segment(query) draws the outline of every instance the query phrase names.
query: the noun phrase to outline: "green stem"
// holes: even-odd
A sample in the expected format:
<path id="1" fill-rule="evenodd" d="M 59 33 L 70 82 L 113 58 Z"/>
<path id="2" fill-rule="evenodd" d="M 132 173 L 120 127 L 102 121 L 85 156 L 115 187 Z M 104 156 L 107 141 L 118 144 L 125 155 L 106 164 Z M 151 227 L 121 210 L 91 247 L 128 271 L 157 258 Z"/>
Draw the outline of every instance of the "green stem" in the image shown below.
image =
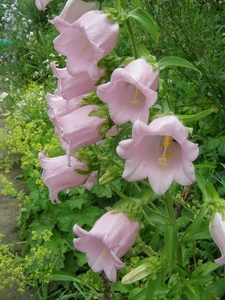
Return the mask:
<path id="1" fill-rule="evenodd" d="M 167 212 L 169 217 L 174 224 L 175 221 L 175 217 L 173 205 L 173 201 L 172 199 L 169 191 L 167 191 L 164 196 Z"/>
<path id="2" fill-rule="evenodd" d="M 146 212 L 144 211 L 147 210 L 152 213 L 154 214 L 152 215 L 157 215 L 164 219 L 167 222 L 171 224 L 172 224 L 172 222 L 170 218 L 169 218 L 165 215 L 161 213 L 160 212 L 153 209 L 152 209 L 146 205 L 144 205 L 142 211 L 145 217 L 146 216 L 147 216 Z"/>
<path id="3" fill-rule="evenodd" d="M 134 185 L 139 192 L 143 191 L 139 188 L 139 187 L 136 182 L 133 182 Z"/>
<path id="4" fill-rule="evenodd" d="M 134 33 L 129 19 L 127 18 L 125 22 L 125 23 L 127 27 L 131 42 L 133 51 L 134 58 L 137 59 L 138 57 L 137 45 L 136 42 Z"/>
<path id="5" fill-rule="evenodd" d="M 118 12 L 121 12 L 121 0 L 117 0 L 116 3 L 116 8 Z"/>
<path id="6" fill-rule="evenodd" d="M 113 191 L 124 200 L 126 201 L 130 201 L 130 198 L 128 197 L 120 191 L 112 184 L 110 185 Z"/>

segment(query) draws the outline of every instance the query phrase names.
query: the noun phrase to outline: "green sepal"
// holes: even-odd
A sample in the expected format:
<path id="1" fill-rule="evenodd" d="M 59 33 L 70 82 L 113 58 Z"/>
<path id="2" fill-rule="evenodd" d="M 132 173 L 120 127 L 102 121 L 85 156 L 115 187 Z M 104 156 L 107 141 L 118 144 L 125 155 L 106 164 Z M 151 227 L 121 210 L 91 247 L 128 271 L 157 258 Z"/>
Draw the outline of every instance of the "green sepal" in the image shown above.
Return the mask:
<path id="1" fill-rule="evenodd" d="M 147 14 L 144 10 L 139 7 L 129 12 L 127 16 L 128 18 L 132 18 L 136 20 L 143 25 L 143 26 L 151 35 L 153 39 L 157 44 L 158 42 L 158 32 L 157 27 L 154 21 L 149 14 Z"/>
<path id="2" fill-rule="evenodd" d="M 115 178 L 121 177 L 123 170 L 118 168 L 118 167 L 114 165 L 108 169 L 99 179 L 99 185 L 103 185 L 111 181 L 117 179 Z"/>
<path id="3" fill-rule="evenodd" d="M 89 170 L 75 169 L 74 170 L 75 172 L 82 175 L 87 175 L 91 173 L 91 171 Z"/>

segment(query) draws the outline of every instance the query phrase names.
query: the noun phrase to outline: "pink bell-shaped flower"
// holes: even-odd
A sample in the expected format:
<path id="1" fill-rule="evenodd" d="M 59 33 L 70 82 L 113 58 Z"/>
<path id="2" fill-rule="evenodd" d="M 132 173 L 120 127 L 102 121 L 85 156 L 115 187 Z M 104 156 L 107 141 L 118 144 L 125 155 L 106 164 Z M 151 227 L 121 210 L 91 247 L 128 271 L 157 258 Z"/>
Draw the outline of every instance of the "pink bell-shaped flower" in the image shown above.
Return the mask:
<path id="1" fill-rule="evenodd" d="M 54 202 L 61 203 L 58 197 L 58 193 L 63 190 L 69 188 L 76 187 L 84 184 L 89 175 L 90 174 L 84 175 L 80 174 L 74 171 L 74 169 L 88 170 L 87 169 L 86 165 L 74 157 L 70 157 L 70 166 L 67 165 L 67 159 L 66 155 L 52 158 L 48 158 L 44 153 L 39 153 L 39 161 L 43 169 L 42 177 L 45 184 L 50 190 L 50 194 L 51 202 L 54 203 Z"/>
<path id="2" fill-rule="evenodd" d="M 148 178 L 150 185 L 156 194 L 161 195 L 167 191 L 173 181 L 175 181 L 182 185 L 189 185 L 195 181 L 195 172 L 193 162 L 198 156 L 199 150 L 197 145 L 187 140 L 188 136 L 188 132 L 185 126 L 174 116 L 166 116 L 164 117 L 156 118 L 148 125 L 139 120 L 134 123 L 132 133 L 132 139 L 125 140 L 120 142 L 117 148 L 118 155 L 126 160 L 125 167 L 122 177 L 131 182 Z"/>
<path id="3" fill-rule="evenodd" d="M 209 230 L 212 238 L 215 243 L 219 248 L 221 252 L 222 256 L 219 258 L 214 260 L 216 264 L 220 265 L 224 265 L 225 263 L 225 221 L 222 215 L 222 213 L 218 212 L 216 212 L 213 219 L 210 223 L 209 226 Z"/>
<path id="4" fill-rule="evenodd" d="M 98 61 L 111 52 L 116 45 L 119 32 L 119 24 L 108 19 L 107 14 L 103 14 L 99 11 L 95 10 L 88 12 L 81 16 L 78 20 L 71 24 L 58 17 L 54 18 L 54 24 L 56 28 L 61 34 L 55 38 L 54 43 L 55 50 L 61 54 L 67 56 L 67 70 L 72 76 L 76 76 L 86 71 L 91 80 L 99 80 L 99 69 L 97 65 Z"/>
<path id="5" fill-rule="evenodd" d="M 83 96 L 79 96 L 75 98 L 70 100 L 71 101 L 66 101 L 61 95 L 58 90 L 55 90 L 54 94 L 47 93 L 46 98 L 46 100 L 49 106 L 48 115 L 52 123 L 56 124 L 59 117 L 62 117 L 66 115 L 79 108 L 79 102 L 81 102 Z M 59 123 L 58 126 L 59 128 Z"/>
<path id="6" fill-rule="evenodd" d="M 87 260 L 89 265 L 94 272 L 104 271 L 110 281 L 115 282 L 116 280 L 116 270 L 124 267 L 124 263 L 120 259 L 133 245 L 135 243 L 136 237 L 139 227 L 139 223 L 131 220 L 122 213 L 115 214 L 111 211 L 105 214 L 98 220 L 97 220 L 92 229 L 88 232 L 80 227 L 76 224 L 73 229 L 74 233 L 79 237 L 73 240 L 75 248 L 80 251 L 86 253 Z"/>
<path id="7" fill-rule="evenodd" d="M 152 66 L 143 59 L 137 59 L 128 64 L 125 68 L 117 68 L 112 74 L 110 82 L 98 86 L 97 93 L 100 100 L 108 104 L 109 113 L 111 118 L 115 124 L 123 124 L 130 121 L 132 124 L 138 119 L 146 123 L 148 122 L 149 112 L 149 108 L 154 104 L 157 99 L 158 75 L 158 71 L 154 72 Z"/>
<path id="8" fill-rule="evenodd" d="M 58 90 L 61 94 L 64 99 L 69 100 L 78 96 L 92 92 L 96 90 L 97 88 L 96 83 L 96 79 L 94 80 L 90 79 L 90 78 L 87 72 L 83 72 L 75 76 L 71 76 L 68 72 L 66 67 L 62 69 L 56 68 L 55 63 L 50 63 L 51 67 L 54 74 L 58 79 Z M 102 76 L 104 72 L 103 70 L 99 68 L 98 77 L 98 78 Z"/>
<path id="9" fill-rule="evenodd" d="M 98 116 L 89 116 L 89 112 L 90 113 L 100 107 L 96 105 L 87 105 L 81 107 L 62 117 L 57 118 L 55 122 L 55 132 L 60 138 L 61 145 L 63 149 L 67 152 L 67 156 L 70 157 L 71 153 L 76 150 L 94 144 L 102 139 L 102 136 L 99 135 L 99 130 L 101 126 L 106 120 Z"/>

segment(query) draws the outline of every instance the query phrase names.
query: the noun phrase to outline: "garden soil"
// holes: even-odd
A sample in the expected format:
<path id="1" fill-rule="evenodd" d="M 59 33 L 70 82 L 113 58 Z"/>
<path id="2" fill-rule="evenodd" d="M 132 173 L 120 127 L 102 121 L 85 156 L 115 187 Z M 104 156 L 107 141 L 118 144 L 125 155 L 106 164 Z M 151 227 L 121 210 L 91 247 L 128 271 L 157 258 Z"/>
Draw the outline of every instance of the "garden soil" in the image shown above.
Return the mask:
<path id="1" fill-rule="evenodd" d="M 8 244 L 14 244 L 14 242 L 19 242 L 17 222 L 19 211 L 19 203 L 17 199 L 9 195 L 4 196 L 0 193 L 0 233 L 4 234 L 3 243 Z M 7 287 L 0 293 L 0 300 L 32 300 L 30 299 L 36 300 L 35 291 L 29 288 L 27 288 L 26 292 L 22 294 L 17 291 L 17 286 Z M 26 191 L 26 187 L 25 183 L 21 182 L 19 178 L 21 177 L 22 172 L 19 165 L 14 165 L 10 173 L 6 174 L 4 170 L 0 170 L 0 174 L 6 176 L 9 181 L 13 183 L 13 187 L 17 190 L 22 190 Z M 4 118 L 0 111 L 0 126 L 1 130 L 5 130 L 5 125 Z M 6 149 L 5 151 L 0 150 L 0 157 L 2 158 L 8 156 Z M 18 244 L 15 251 L 20 251 L 21 249 Z M 0 191 L 2 190 L 1 182 L 0 184 Z"/>

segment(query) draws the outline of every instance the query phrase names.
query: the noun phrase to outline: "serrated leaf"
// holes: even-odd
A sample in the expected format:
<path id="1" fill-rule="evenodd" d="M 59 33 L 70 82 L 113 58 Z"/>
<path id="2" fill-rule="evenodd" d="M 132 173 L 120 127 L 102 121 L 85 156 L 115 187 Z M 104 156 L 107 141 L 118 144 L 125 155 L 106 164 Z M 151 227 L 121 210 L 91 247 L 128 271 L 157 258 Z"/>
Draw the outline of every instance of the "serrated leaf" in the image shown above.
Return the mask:
<path id="1" fill-rule="evenodd" d="M 154 21 L 151 16 L 144 11 L 144 10 L 139 7 L 135 9 L 131 11 L 130 11 L 127 17 L 132 18 L 136 20 L 140 23 L 141 23 L 144 28 L 150 33 L 153 39 L 157 44 L 158 42 L 158 32 L 157 27 Z"/>
<path id="2" fill-rule="evenodd" d="M 159 70 L 163 70 L 164 68 L 172 66 L 175 67 L 181 67 L 188 68 L 194 70 L 199 73 L 200 73 L 201 76 L 201 72 L 192 64 L 188 61 L 184 59 L 177 57 L 172 56 L 168 57 L 165 57 L 158 61 Z"/>

